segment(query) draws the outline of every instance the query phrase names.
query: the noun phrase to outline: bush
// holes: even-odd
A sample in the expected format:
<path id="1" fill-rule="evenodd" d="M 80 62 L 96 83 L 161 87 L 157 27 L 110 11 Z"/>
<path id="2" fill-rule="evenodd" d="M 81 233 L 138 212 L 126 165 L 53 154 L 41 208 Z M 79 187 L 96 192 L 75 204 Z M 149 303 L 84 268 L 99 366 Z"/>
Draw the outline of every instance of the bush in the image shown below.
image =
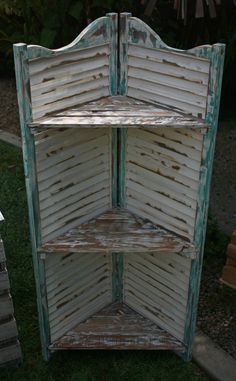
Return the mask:
<path id="1" fill-rule="evenodd" d="M 161 37 L 165 42 L 171 46 L 184 49 L 207 43 L 224 42 L 227 46 L 224 80 L 223 85 L 223 106 L 226 110 L 229 105 L 235 113 L 234 100 L 236 93 L 236 78 L 234 71 L 236 60 L 236 9 L 233 0 L 226 0 L 216 7 L 217 17 L 212 19 L 205 1 L 205 13 L 203 18 L 195 18 L 195 8 L 196 0 L 184 1 L 188 5 L 185 22 L 178 17 L 178 13 L 173 7 L 173 0 L 159 0 L 149 17 L 145 16 L 145 8 L 150 0 L 133 1 L 129 0 L 122 0 L 118 2 L 113 0 L 0 0 L 0 75 L 13 75 L 14 71 L 13 66 L 12 44 L 18 42 L 25 42 L 29 44 L 36 44 L 45 46 L 49 48 L 55 48 L 63 46 L 72 41 L 91 21 L 112 11 L 118 12 L 129 11 L 149 24 Z"/>

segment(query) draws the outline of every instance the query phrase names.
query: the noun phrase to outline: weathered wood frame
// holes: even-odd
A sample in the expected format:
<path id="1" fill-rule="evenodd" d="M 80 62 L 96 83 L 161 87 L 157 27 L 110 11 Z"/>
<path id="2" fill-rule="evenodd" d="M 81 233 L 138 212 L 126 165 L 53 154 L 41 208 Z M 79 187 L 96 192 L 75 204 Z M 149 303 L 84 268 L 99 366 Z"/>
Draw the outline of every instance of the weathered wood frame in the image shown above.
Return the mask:
<path id="1" fill-rule="evenodd" d="M 90 47 L 105 41 L 110 43 L 111 54 L 110 55 L 110 91 L 111 95 L 116 95 L 117 89 L 117 14 L 110 13 L 106 16 L 94 21 L 70 44 L 60 49 L 54 50 L 47 49 L 40 46 L 30 45 L 28 46 L 23 43 L 14 44 L 14 53 L 15 69 L 17 92 L 22 140 L 22 145 L 28 209 L 33 261 L 36 286 L 39 321 L 42 351 L 45 360 L 48 360 L 50 355 L 48 348 L 50 341 L 50 333 L 48 317 L 45 274 L 44 259 L 38 253 L 38 249 L 41 245 L 42 241 L 40 223 L 36 168 L 34 139 L 28 126 L 33 121 L 30 89 L 29 60 L 39 57 L 47 57 L 73 51 L 76 49 Z M 115 206 L 117 201 L 117 157 L 116 153 L 117 139 L 117 133 L 115 129 L 112 133 L 113 161 L 113 189 L 112 194 L 113 206 Z M 98 34 L 98 26 L 103 23 Z"/>
<path id="2" fill-rule="evenodd" d="M 135 18 L 129 13 L 121 13 L 120 18 L 120 80 L 118 88 L 121 95 L 126 95 L 127 89 L 127 51 L 128 39 L 138 46 L 142 46 L 187 54 L 202 58 L 206 58 L 210 60 L 210 69 L 208 89 L 208 95 L 205 120 L 210 126 L 209 130 L 204 135 L 202 151 L 202 156 L 198 195 L 196 220 L 194 234 L 194 244 L 197 251 L 197 258 L 193 260 L 191 268 L 189 290 L 186 321 L 185 326 L 184 343 L 187 349 L 181 355 L 185 361 L 191 361 L 193 340 L 194 339 L 198 299 L 200 288 L 200 283 L 205 240 L 208 211 L 211 179 L 213 164 L 215 144 L 217 130 L 223 72 L 225 49 L 225 44 L 205 45 L 184 51 L 167 46 L 156 33 L 143 22 Z M 125 195 L 124 191 L 125 177 L 125 161 L 126 129 L 120 129 L 119 134 L 120 145 L 119 146 L 119 202 L 120 206 L 125 207 Z M 132 24 L 134 20 L 135 26 L 140 28 L 134 28 Z M 124 270 L 120 269 L 121 274 Z"/>
<path id="3" fill-rule="evenodd" d="M 201 169 L 199 184 L 196 221 L 194 235 L 194 243 L 198 254 L 197 259 L 192 261 L 184 342 L 187 348 L 183 356 L 185 360 L 190 360 L 194 333 L 203 254 L 212 168 L 220 100 L 220 94 L 223 71 L 224 51 L 224 44 L 207 45 L 184 51 L 171 48 L 164 44 L 160 37 L 143 22 L 135 18 L 129 13 L 121 13 L 119 34 L 117 30 L 118 23 L 117 14 L 111 13 L 106 16 L 95 21 L 91 24 L 68 46 L 54 51 L 37 46 L 28 46 L 24 44 L 15 44 L 14 48 L 17 88 L 23 146 L 23 152 L 30 225 L 34 268 L 35 274 L 42 348 L 45 359 L 49 359 L 49 329 L 45 280 L 44 262 L 37 253 L 42 242 L 39 213 L 39 208 L 34 140 L 28 125 L 33 122 L 30 89 L 29 66 L 29 60 L 39 57 L 46 57 L 59 54 L 77 49 L 95 45 L 105 40 L 110 42 L 110 95 L 127 95 L 127 77 L 128 41 L 146 47 L 180 53 L 197 57 L 210 59 L 210 72 L 206 116 L 205 120 L 210 126 L 204 137 L 203 143 Z M 114 129 L 112 131 L 112 148 L 113 152 L 112 161 L 113 172 L 112 183 L 112 206 L 125 207 L 125 177 L 126 155 L 126 136 L 127 130 L 124 128 Z M 112 284 L 113 300 L 121 302 L 123 298 L 122 282 L 123 274 L 123 254 L 113 253 L 112 257 L 113 269 L 113 280 Z M 98 26 L 103 22 L 102 32 L 97 33 Z"/>

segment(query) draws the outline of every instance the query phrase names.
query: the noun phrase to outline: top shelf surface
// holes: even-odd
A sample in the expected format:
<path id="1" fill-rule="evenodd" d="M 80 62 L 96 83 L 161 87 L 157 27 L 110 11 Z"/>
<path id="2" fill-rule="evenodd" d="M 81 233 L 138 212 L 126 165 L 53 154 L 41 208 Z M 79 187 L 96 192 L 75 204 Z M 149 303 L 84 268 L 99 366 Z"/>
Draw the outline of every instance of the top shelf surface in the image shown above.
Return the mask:
<path id="1" fill-rule="evenodd" d="M 114 128 L 131 127 L 135 128 L 140 127 L 146 127 L 157 128 L 163 127 L 186 128 L 195 128 L 204 130 L 210 126 L 202 119 L 197 118 L 193 116 L 182 113 L 173 108 L 158 104 L 154 104 L 124 96 L 112 96 L 101 98 L 98 100 L 78 105 L 71 108 L 49 114 L 33 122 L 29 123 L 29 127 L 64 127 L 97 128 L 112 127 Z"/>

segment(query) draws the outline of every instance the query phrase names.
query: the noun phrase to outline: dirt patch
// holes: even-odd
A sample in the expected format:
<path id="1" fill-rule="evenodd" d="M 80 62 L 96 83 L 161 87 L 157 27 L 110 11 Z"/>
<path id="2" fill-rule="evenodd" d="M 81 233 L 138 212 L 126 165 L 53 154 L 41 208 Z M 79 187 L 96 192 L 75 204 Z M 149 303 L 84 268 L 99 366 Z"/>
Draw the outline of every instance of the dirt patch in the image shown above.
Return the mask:
<path id="1" fill-rule="evenodd" d="M 1 98 L 0 107 L 0 129 L 4 130 L 17 135 L 20 136 L 19 120 L 18 113 L 18 107 L 16 94 L 15 79 L 0 79 L 0 100 Z"/>
<path id="2" fill-rule="evenodd" d="M 218 225 L 226 234 L 230 235 L 236 227 L 236 118 L 232 119 L 226 120 L 220 122 L 217 137 L 213 172 L 210 201 L 210 208 L 212 216 L 216 218 Z"/>
<path id="3" fill-rule="evenodd" d="M 220 255 L 210 257 L 204 263 L 202 276 L 198 310 L 198 315 L 197 326 L 205 333 L 216 343 L 223 349 L 236 358 L 236 291 L 226 286 L 221 284 L 219 280 L 222 274 L 222 269 L 225 263 L 224 255 L 218 256 Z"/>

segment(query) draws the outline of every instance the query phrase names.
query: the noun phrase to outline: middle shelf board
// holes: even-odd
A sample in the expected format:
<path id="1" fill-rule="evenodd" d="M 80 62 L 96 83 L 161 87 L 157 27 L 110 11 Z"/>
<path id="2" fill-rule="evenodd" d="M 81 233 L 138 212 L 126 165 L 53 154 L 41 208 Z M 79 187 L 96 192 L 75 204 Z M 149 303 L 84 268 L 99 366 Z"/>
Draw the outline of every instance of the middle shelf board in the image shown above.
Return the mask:
<path id="1" fill-rule="evenodd" d="M 132 213 L 125 209 L 113 208 L 95 218 L 72 229 L 56 238 L 44 244 L 40 249 L 41 252 L 108 252 L 112 253 L 135 252 L 174 252 L 191 258 L 195 258 L 196 252 L 194 245 L 190 243 L 178 236 L 155 225 L 148 220 L 140 217 Z"/>
<path id="2" fill-rule="evenodd" d="M 127 128 L 148 127 L 159 128 L 163 127 L 182 128 L 192 128 L 204 131 L 210 126 L 202 119 L 192 116 L 170 107 L 160 104 L 156 104 L 147 102 L 124 96 L 109 96 L 90 102 L 55 112 L 29 123 L 29 127 L 38 127 L 43 128 L 58 127 L 95 128 L 108 127 L 119 128 L 123 127 Z"/>

